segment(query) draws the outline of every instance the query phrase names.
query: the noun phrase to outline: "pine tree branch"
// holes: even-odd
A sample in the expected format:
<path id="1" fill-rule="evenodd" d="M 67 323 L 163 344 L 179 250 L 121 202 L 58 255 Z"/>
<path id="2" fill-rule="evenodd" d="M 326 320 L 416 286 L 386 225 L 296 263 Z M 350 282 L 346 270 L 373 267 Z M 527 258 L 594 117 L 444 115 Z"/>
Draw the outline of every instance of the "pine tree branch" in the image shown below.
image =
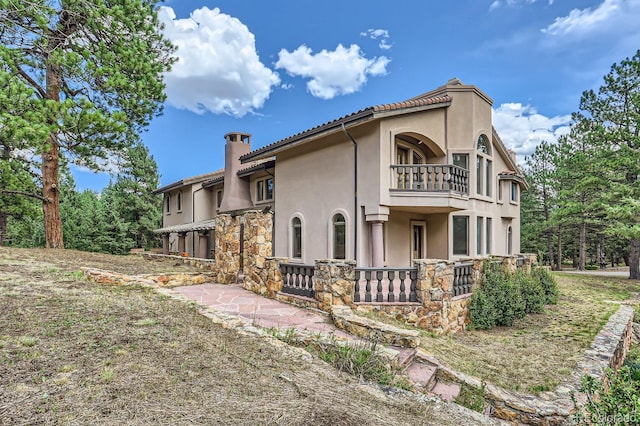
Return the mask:
<path id="1" fill-rule="evenodd" d="M 35 81 L 31 76 L 22 69 L 18 63 L 14 63 L 17 70 L 21 77 L 22 77 L 37 91 L 42 98 L 46 98 L 46 92 L 42 87 L 42 86 Z"/>
<path id="2" fill-rule="evenodd" d="M 8 195 L 19 195 L 27 197 L 35 198 L 45 202 L 49 202 L 52 201 L 48 198 L 38 194 L 34 194 L 21 191 L 9 190 L 0 190 L 0 193 Z"/>

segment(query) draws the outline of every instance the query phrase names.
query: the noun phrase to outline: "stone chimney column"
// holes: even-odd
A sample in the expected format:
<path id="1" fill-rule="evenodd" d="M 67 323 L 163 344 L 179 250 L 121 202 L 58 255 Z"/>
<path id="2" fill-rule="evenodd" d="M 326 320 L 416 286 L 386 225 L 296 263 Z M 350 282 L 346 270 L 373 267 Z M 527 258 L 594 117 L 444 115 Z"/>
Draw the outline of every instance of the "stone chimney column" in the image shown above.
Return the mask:
<path id="1" fill-rule="evenodd" d="M 222 203 L 220 207 L 220 212 L 225 212 L 249 208 L 253 206 L 250 194 L 249 181 L 247 178 L 242 178 L 238 177 L 237 172 L 243 168 L 239 158 L 251 151 L 250 134 L 237 132 L 232 132 L 225 135 L 226 144 L 225 149 L 224 193 Z"/>

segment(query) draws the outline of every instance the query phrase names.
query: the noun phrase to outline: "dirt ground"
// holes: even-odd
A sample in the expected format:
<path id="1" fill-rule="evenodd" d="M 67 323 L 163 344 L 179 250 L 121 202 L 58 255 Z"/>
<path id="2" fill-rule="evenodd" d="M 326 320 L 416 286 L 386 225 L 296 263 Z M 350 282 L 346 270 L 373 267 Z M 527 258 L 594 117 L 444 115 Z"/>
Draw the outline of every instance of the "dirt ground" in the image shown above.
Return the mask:
<path id="1" fill-rule="evenodd" d="M 82 279 L 79 268 L 85 266 L 132 274 L 189 270 L 186 266 L 144 260 L 136 256 L 117 256 L 69 251 L 32 250 L 0 248 L 0 425 L 42 424 L 81 425 L 205 424 L 242 425 L 270 424 L 297 425 L 450 425 L 494 424 L 487 419 L 472 416 L 455 404 L 447 404 L 422 396 L 360 383 L 353 377 L 339 373 L 317 358 L 302 357 L 292 349 L 275 345 L 267 338 L 247 336 L 211 323 L 191 306 L 143 288 L 107 286 L 88 283 Z"/>

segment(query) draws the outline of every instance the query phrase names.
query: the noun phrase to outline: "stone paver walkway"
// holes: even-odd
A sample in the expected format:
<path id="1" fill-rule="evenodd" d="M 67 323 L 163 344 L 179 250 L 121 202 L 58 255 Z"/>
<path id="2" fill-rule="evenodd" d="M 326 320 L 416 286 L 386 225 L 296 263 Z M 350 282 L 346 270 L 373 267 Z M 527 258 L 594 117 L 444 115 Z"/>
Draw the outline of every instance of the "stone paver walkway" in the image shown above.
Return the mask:
<path id="1" fill-rule="evenodd" d="M 272 327 L 283 329 L 294 328 L 300 330 L 306 330 L 313 333 L 318 332 L 327 334 L 331 333 L 339 337 L 358 339 L 336 328 L 326 314 L 298 307 L 261 296 L 244 289 L 239 285 L 203 284 L 173 288 L 174 291 L 192 300 L 203 303 L 218 311 L 241 317 L 257 326 L 265 328 Z"/>

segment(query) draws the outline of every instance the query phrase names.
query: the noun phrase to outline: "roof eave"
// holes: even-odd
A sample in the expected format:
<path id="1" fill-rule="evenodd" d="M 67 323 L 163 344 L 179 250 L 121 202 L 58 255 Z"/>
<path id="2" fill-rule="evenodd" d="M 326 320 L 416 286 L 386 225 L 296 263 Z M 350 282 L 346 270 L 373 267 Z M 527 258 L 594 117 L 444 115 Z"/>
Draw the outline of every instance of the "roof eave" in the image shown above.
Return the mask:
<path id="1" fill-rule="evenodd" d="M 155 195 L 167 192 L 171 190 L 181 186 L 184 184 L 184 180 L 179 180 L 181 181 L 174 182 L 172 183 L 159 188 L 153 191 L 152 194 Z"/>
<path id="2" fill-rule="evenodd" d="M 343 124 L 357 125 L 370 120 L 374 115 L 373 109 L 368 109 L 354 115 L 346 117 L 306 131 L 299 134 L 275 143 L 271 146 L 261 148 L 251 153 L 246 154 L 240 157 L 241 163 L 246 163 L 252 161 L 264 159 L 272 157 L 286 149 L 289 149 L 341 130 Z"/>

